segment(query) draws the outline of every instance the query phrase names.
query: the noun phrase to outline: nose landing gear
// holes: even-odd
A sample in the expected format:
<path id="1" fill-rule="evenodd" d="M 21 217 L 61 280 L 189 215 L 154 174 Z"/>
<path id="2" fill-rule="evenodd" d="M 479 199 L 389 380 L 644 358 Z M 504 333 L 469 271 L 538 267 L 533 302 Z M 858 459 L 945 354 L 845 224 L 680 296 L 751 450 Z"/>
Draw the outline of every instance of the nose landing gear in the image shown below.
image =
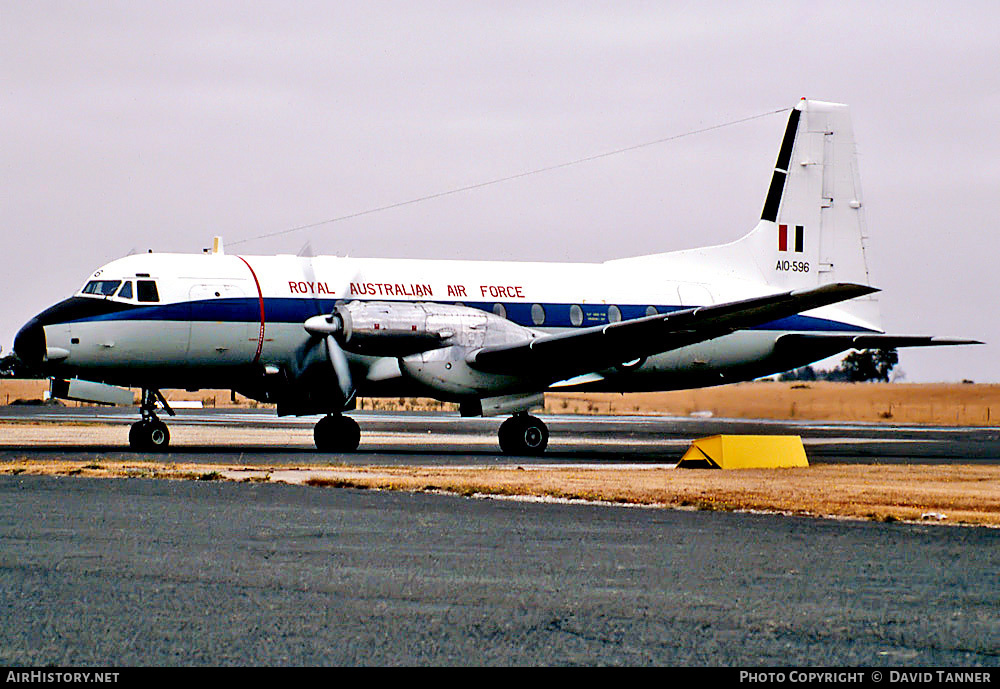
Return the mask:
<path id="1" fill-rule="evenodd" d="M 547 445 L 549 434 L 546 424 L 539 419 L 522 412 L 518 412 L 501 424 L 498 434 L 499 443 L 502 451 L 509 455 L 532 455 L 539 456 L 543 454 Z"/>
<path id="2" fill-rule="evenodd" d="M 167 426 L 155 415 L 157 401 L 169 415 L 174 416 L 174 412 L 158 389 L 144 388 L 142 392 L 142 399 L 140 407 L 141 420 L 131 426 L 129 433 L 129 444 L 132 449 L 138 451 L 162 451 L 168 447 L 170 436 Z"/>

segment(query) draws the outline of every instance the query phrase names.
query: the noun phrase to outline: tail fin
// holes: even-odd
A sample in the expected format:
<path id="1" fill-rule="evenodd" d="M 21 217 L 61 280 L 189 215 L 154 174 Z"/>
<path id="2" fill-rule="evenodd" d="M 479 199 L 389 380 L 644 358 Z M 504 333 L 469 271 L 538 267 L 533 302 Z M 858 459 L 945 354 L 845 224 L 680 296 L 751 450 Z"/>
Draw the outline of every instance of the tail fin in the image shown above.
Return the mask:
<path id="1" fill-rule="evenodd" d="M 854 136 L 848 106 L 802 99 L 790 113 L 763 208 L 760 222 L 753 231 L 737 243 L 751 252 L 766 282 L 777 287 L 789 289 L 814 287 L 832 282 L 871 285 L 866 253 L 867 232 L 865 226 Z M 880 320 L 875 296 L 849 302 L 842 307 L 877 328 Z"/>
<path id="2" fill-rule="evenodd" d="M 867 231 L 865 225 L 854 138 L 848 106 L 802 99 L 790 113 L 759 223 L 748 235 L 728 244 L 611 261 L 625 267 L 671 259 L 671 270 L 679 278 L 698 282 L 711 273 L 759 285 L 761 281 L 776 291 L 813 288 L 830 283 L 850 283 L 871 286 L 866 254 Z M 848 320 L 871 330 L 881 330 L 877 297 L 873 294 L 833 306 Z"/>

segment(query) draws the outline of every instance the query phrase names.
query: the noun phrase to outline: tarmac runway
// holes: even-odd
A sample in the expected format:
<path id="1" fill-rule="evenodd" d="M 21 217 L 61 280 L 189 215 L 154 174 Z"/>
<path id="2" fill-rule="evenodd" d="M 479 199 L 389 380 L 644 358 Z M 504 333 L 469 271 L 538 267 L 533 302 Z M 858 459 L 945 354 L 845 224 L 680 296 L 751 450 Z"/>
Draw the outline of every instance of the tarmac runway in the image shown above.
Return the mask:
<path id="1" fill-rule="evenodd" d="M 619 665 L 969 667 L 1000 667 L 1000 529 L 851 521 L 770 515 L 556 504 L 274 484 L 33 476 L 0 476 L 0 663 L 7 665 Z M 1000 458 L 999 430 L 620 417 L 549 417 L 553 450 L 537 462 L 675 462 L 691 438 L 722 432 L 796 432 L 804 437 L 810 461 L 995 462 Z M 180 444 L 160 459 L 255 462 L 329 462 L 309 445 L 312 419 L 278 419 L 264 412 L 184 411 L 169 424 Z M 367 413 L 356 415 L 364 431 L 361 452 L 333 460 L 366 463 L 524 463 L 500 455 L 494 434 L 500 420 Z M 126 437 L 133 415 L 87 409 L 0 409 L 0 421 L 66 422 L 111 424 Z M 18 447 L 4 440 L 0 422 L 0 459 L 131 454 L 122 443 L 96 445 L 66 440 Z M 235 428 L 258 429 L 249 443 L 185 443 L 184 436 L 204 427 L 231 434 Z"/>
<path id="2" fill-rule="evenodd" d="M 745 420 L 647 416 L 543 416 L 550 429 L 549 448 L 542 458 L 508 458 L 500 453 L 496 432 L 503 418 L 466 418 L 440 413 L 351 412 L 363 430 L 360 452 L 339 455 L 317 454 L 310 435 L 317 417 L 278 417 L 270 410 L 229 409 L 179 410 L 176 417 L 165 417 L 173 437 L 170 451 L 156 456 L 167 461 L 270 463 L 286 461 L 306 464 L 311 461 L 365 464 L 440 464 L 554 462 L 676 462 L 695 438 L 721 434 L 794 434 L 802 437 L 810 462 L 950 463 L 955 462 L 1000 463 L 1000 427 L 940 427 L 798 421 Z M 96 454 L 110 459 L 136 456 L 128 450 L 127 427 L 137 419 L 133 409 L 76 408 L 0 406 L 0 423 L 12 421 L 47 423 L 111 425 L 119 428 L 118 443 L 37 442 L 28 447 L 5 440 L 0 429 L 0 458 L 57 456 L 82 459 Z M 206 443 L 206 433 L 188 435 L 194 441 L 183 442 L 188 429 L 246 429 L 245 438 L 231 432 Z"/>

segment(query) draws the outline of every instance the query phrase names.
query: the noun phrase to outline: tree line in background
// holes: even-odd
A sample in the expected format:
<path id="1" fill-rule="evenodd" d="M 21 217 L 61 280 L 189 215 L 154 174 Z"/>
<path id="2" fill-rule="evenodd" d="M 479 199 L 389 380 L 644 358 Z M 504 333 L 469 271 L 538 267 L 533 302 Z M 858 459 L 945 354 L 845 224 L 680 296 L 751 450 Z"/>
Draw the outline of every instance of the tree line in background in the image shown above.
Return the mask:
<path id="1" fill-rule="evenodd" d="M 781 374 L 777 379 L 781 381 L 824 381 L 847 382 L 889 382 L 891 373 L 898 362 L 898 352 L 892 348 L 887 350 L 867 350 L 853 351 L 844 358 L 838 367 L 830 370 L 816 370 L 810 365 Z"/>

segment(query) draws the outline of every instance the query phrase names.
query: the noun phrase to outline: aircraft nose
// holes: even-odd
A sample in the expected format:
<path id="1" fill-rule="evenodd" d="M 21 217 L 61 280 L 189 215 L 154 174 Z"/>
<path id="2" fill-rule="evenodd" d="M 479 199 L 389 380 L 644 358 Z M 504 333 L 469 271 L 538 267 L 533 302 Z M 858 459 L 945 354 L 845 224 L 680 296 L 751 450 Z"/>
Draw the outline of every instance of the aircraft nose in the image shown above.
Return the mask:
<path id="1" fill-rule="evenodd" d="M 20 330 L 15 337 L 13 349 L 18 358 L 29 367 L 35 369 L 40 368 L 46 353 L 46 341 L 43 326 L 37 318 L 31 318 Z"/>

